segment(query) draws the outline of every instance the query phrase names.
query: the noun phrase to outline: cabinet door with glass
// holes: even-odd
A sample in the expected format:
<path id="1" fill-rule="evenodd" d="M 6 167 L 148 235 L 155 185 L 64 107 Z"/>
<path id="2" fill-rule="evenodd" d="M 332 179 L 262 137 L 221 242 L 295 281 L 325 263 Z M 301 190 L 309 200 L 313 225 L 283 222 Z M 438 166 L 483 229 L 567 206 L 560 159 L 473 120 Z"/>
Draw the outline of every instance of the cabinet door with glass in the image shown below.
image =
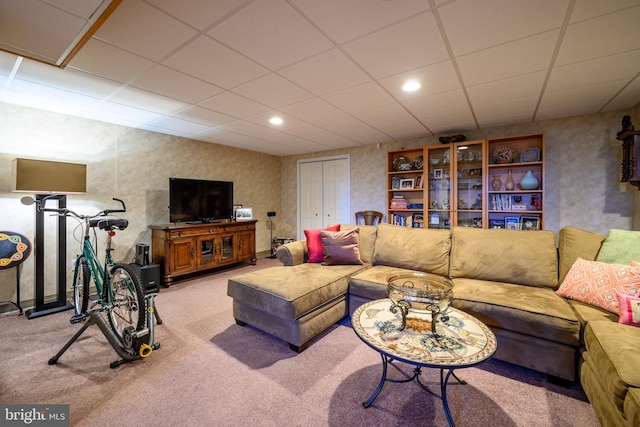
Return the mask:
<path id="1" fill-rule="evenodd" d="M 483 192 L 485 169 L 485 140 L 478 140 L 453 144 L 452 151 L 454 152 L 453 161 L 454 167 L 452 171 L 453 193 L 452 203 L 453 221 L 452 225 L 477 228 L 482 228 L 485 221 L 485 212 Z"/>
<path id="2" fill-rule="evenodd" d="M 424 226 L 424 193 L 423 189 L 424 161 L 424 151 L 421 147 L 414 149 L 408 149 L 388 152 L 387 203 L 387 223 L 407 227 L 419 228 Z"/>
<path id="3" fill-rule="evenodd" d="M 487 207 L 489 228 L 503 228 L 519 230 L 536 230 L 544 228 L 544 134 L 526 135 L 492 139 L 488 139 L 488 175 L 487 179 L 488 193 Z"/>
<path id="4" fill-rule="evenodd" d="M 451 180 L 452 168 L 451 157 L 453 144 L 426 147 L 425 151 L 426 155 L 426 160 L 425 169 L 427 170 L 425 187 L 427 210 L 427 216 L 425 220 L 428 228 L 446 229 L 450 228 L 452 224 L 451 205 L 453 194 L 451 188 Z"/>

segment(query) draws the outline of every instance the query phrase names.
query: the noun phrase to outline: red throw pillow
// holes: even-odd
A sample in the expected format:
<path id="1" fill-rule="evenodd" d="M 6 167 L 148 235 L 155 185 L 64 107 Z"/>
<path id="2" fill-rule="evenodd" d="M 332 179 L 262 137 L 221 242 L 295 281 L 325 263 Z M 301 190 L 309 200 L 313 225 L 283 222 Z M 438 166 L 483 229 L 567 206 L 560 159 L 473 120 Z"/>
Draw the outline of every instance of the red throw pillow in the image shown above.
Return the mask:
<path id="1" fill-rule="evenodd" d="M 322 262 L 324 258 L 324 254 L 320 234 L 321 231 L 340 231 L 340 225 L 333 225 L 323 229 L 316 229 L 304 230 L 306 238 L 308 253 L 308 263 L 318 263 Z"/>
<path id="2" fill-rule="evenodd" d="M 619 318 L 618 323 L 639 327 L 640 327 L 640 298 L 635 297 L 628 295 L 619 293 L 617 294 L 619 305 Z"/>

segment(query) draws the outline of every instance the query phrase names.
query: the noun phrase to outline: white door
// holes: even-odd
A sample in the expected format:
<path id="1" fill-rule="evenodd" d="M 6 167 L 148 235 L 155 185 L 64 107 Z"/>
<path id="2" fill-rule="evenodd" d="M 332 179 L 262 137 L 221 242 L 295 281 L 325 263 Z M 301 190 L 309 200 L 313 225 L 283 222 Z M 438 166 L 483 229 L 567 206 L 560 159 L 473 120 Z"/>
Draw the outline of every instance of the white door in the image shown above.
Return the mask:
<path id="1" fill-rule="evenodd" d="M 311 229 L 324 228 L 331 224 L 350 224 L 350 177 L 349 166 L 350 162 L 348 155 L 343 157 L 303 160 L 299 161 L 298 194 L 299 207 L 298 228 L 298 240 L 304 239 L 304 229 Z"/>

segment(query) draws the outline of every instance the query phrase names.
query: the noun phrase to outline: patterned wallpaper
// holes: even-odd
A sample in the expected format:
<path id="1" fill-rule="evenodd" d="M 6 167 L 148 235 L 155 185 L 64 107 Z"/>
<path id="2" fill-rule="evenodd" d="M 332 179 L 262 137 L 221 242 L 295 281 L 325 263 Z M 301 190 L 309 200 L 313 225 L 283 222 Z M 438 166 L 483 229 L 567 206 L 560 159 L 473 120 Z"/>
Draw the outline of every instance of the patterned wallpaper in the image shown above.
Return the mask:
<path id="1" fill-rule="evenodd" d="M 149 224 L 168 222 L 168 177 L 234 180 L 235 201 L 252 208 L 257 219 L 257 251 L 269 251 L 269 233 L 265 212 L 275 211 L 273 235 L 295 238 L 297 217 L 297 164 L 299 160 L 349 154 L 351 161 L 351 218 L 357 210 L 371 209 L 386 212 L 386 151 L 438 144 L 437 137 L 418 138 L 404 141 L 361 146 L 302 155 L 279 157 L 53 113 L 0 102 L 0 209 L 0 229 L 17 231 L 28 236 L 34 235 L 34 207 L 19 204 L 23 194 L 10 192 L 12 159 L 22 157 L 84 163 L 88 165 L 87 194 L 68 196 L 68 207 L 86 214 L 111 206 L 111 197 L 123 198 L 127 204 L 130 227 L 116 237 L 116 259 L 130 261 L 136 243 L 150 243 Z M 464 132 L 468 140 L 543 132 L 546 138 L 546 168 L 545 227 L 555 232 L 567 224 L 604 234 L 611 228 L 640 229 L 640 196 L 637 188 L 618 182 L 621 157 L 620 142 L 615 139 L 623 114 L 633 114 L 636 127 L 640 126 L 640 109 L 619 111 Z M 0 300 L 15 299 L 15 274 L 13 270 L 0 270 Z M 27 261 L 22 268 L 22 300 L 33 299 L 33 261 Z M 55 272 L 55 226 L 47 226 L 46 272 Z M 71 263 L 79 247 L 74 240 L 74 224 L 68 222 L 67 281 L 71 281 Z M 55 283 L 47 283 L 47 290 L 55 290 Z"/>
<path id="2" fill-rule="evenodd" d="M 92 213 L 114 205 L 113 197 L 122 198 L 127 205 L 127 213 L 122 215 L 129 220 L 129 228 L 115 236 L 116 249 L 114 254 L 115 260 L 132 261 L 136 242 L 151 245 L 151 233 L 147 225 L 169 222 L 169 177 L 195 178 L 234 181 L 234 201 L 253 209 L 254 218 L 258 219 L 256 235 L 258 251 L 268 251 L 270 247 L 266 211 L 280 211 L 280 157 L 141 130 L 8 104 L 0 102 L 0 225 L 0 229 L 14 231 L 33 237 L 35 222 L 34 206 L 23 206 L 19 199 L 26 194 L 11 192 L 11 161 L 18 157 L 81 163 L 87 164 L 87 194 L 68 196 L 67 205 L 70 209 L 83 213 Z M 47 218 L 45 247 L 45 274 L 52 277 L 55 273 L 56 234 L 55 218 Z M 15 270 L 0 270 L 0 300 L 15 300 Z M 33 300 L 33 259 L 23 263 L 21 278 L 21 300 Z M 72 262 L 80 246 L 74 239 L 75 222 L 68 220 L 67 257 L 67 284 L 72 282 Z M 54 295 L 56 283 L 47 283 L 46 291 Z M 104 245 L 104 236 L 99 236 L 99 245 Z"/>
<path id="3" fill-rule="evenodd" d="M 545 134 L 546 153 L 545 228 L 556 232 L 568 224 L 595 232 L 606 233 L 611 228 L 632 229 L 634 201 L 638 205 L 635 187 L 619 182 L 621 155 L 621 143 L 614 138 L 621 127 L 621 119 L 628 111 L 613 112 L 520 124 L 463 132 L 469 140 L 520 135 L 541 132 Z M 386 212 L 386 151 L 439 144 L 438 137 L 426 137 L 391 143 L 383 143 L 379 149 L 374 145 L 302 155 L 283 157 L 282 162 L 282 214 L 279 226 L 279 234 L 296 237 L 297 210 L 297 162 L 301 160 L 349 153 L 351 160 L 351 218 L 356 211 L 371 209 Z M 640 218 L 634 228 L 640 230 Z M 640 127 L 640 118 L 633 122 Z"/>

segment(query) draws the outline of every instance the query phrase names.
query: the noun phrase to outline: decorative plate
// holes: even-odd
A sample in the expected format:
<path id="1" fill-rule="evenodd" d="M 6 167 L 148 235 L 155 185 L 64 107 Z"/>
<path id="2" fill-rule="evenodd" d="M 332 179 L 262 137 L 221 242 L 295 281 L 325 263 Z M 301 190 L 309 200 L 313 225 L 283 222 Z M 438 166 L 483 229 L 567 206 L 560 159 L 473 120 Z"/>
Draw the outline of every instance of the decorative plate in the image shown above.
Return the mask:
<path id="1" fill-rule="evenodd" d="M 503 164 L 506 163 L 512 163 L 516 156 L 516 149 L 512 146 L 508 146 L 498 146 L 493 152 L 493 159 L 495 163 Z"/>
<path id="2" fill-rule="evenodd" d="M 520 162 L 535 162 L 540 160 L 540 152 L 539 148 L 529 148 L 522 150 L 522 151 L 520 155 Z"/>
<path id="3" fill-rule="evenodd" d="M 448 149 L 444 152 L 443 157 L 443 164 L 449 164 L 450 162 L 450 150 Z"/>
<path id="4" fill-rule="evenodd" d="M 413 165 L 413 169 L 418 170 L 422 170 L 424 165 L 424 161 L 423 156 L 419 156 L 414 160 Z"/>

